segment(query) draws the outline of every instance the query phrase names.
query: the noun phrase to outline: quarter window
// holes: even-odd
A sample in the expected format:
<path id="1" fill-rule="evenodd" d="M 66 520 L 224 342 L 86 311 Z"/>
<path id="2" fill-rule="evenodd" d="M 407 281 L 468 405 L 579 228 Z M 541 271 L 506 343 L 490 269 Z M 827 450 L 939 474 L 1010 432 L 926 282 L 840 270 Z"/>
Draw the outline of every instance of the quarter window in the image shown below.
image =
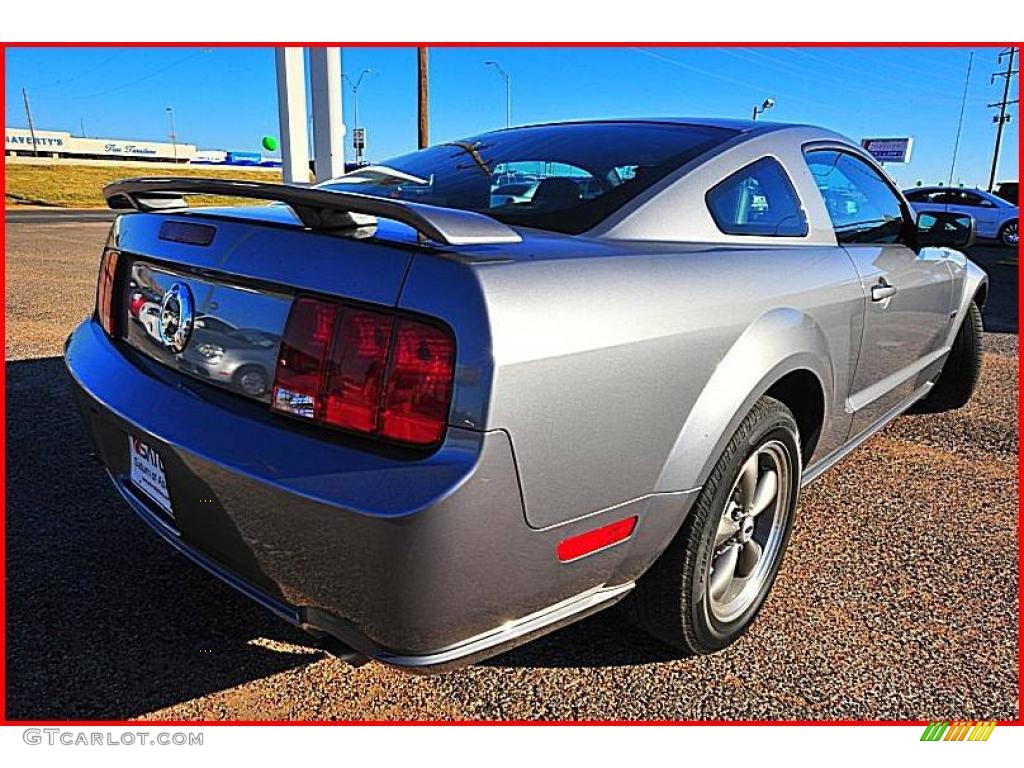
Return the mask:
<path id="1" fill-rule="evenodd" d="M 809 168 L 821 194 L 839 242 L 848 244 L 867 243 L 881 244 L 898 242 L 904 229 L 903 210 L 897 195 L 876 170 L 862 160 L 850 154 L 833 150 L 812 150 L 805 155 Z"/>
<path id="2" fill-rule="evenodd" d="M 705 196 L 708 208 L 718 228 L 725 234 L 755 236 L 774 236 L 803 237 L 808 231 L 806 219 L 798 197 L 784 169 L 778 161 L 765 157 L 733 174 L 712 188 Z"/>

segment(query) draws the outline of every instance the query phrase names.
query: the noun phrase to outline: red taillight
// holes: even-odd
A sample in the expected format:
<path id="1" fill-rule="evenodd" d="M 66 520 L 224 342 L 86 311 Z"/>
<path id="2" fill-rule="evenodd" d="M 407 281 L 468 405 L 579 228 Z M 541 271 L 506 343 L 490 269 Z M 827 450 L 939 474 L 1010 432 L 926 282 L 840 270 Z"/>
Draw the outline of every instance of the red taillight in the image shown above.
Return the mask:
<path id="1" fill-rule="evenodd" d="M 382 436 L 410 443 L 429 444 L 438 441 L 443 433 L 450 401 L 453 367 L 451 338 L 439 328 L 404 319 L 398 323 L 392 365 L 388 378 L 380 429 Z"/>
<path id="2" fill-rule="evenodd" d="M 272 407 L 291 415 L 311 419 L 321 418 L 323 409 L 322 382 L 326 359 L 333 336 L 337 307 L 334 303 L 299 297 L 292 305 L 284 335 L 281 342 L 272 397 Z"/>
<path id="3" fill-rule="evenodd" d="M 632 535 L 638 519 L 636 515 L 575 536 L 563 540 L 557 545 L 556 554 L 559 560 L 563 562 L 571 561 L 618 543 L 627 539 Z"/>
<path id="4" fill-rule="evenodd" d="M 116 321 L 114 315 L 114 291 L 119 252 L 107 249 L 102 253 L 97 288 L 96 313 L 101 325 L 108 335 L 115 335 Z"/>
<path id="5" fill-rule="evenodd" d="M 303 297 L 293 303 L 281 345 L 272 399 L 272 409 L 359 433 L 403 443 L 422 446 L 436 444 L 443 436 L 450 404 L 454 364 L 454 346 L 451 334 L 433 325 L 384 313 Z"/>
<path id="6" fill-rule="evenodd" d="M 325 380 L 325 394 L 326 404 L 324 419 L 329 424 L 361 432 L 372 433 L 377 430 L 385 368 L 387 364 L 393 322 L 390 316 L 362 310 L 347 309 L 342 312 L 342 320 Z"/>

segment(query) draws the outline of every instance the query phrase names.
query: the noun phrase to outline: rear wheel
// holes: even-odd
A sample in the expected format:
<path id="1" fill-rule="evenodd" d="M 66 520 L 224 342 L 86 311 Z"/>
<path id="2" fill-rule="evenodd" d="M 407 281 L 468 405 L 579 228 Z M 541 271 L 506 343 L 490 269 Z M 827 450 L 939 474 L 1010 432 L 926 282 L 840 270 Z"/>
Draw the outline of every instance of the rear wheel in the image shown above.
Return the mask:
<path id="1" fill-rule="evenodd" d="M 934 385 L 926 397 L 914 405 L 914 411 L 921 413 L 937 413 L 960 408 L 968 402 L 976 386 L 982 367 L 982 335 L 983 331 L 981 311 L 977 304 L 972 301 L 955 339 L 948 357 Z"/>
<path id="2" fill-rule="evenodd" d="M 638 584 L 629 604 L 634 620 L 649 633 L 686 653 L 705 654 L 723 649 L 741 637 L 762 607 L 776 576 L 789 538 L 800 484 L 800 456 L 797 424 L 789 408 L 773 398 L 762 397 L 736 430 L 676 537 Z"/>
<path id="3" fill-rule="evenodd" d="M 1018 247 L 1019 241 L 1019 225 L 1017 219 L 1004 224 L 999 233 L 999 240 L 1004 246 L 1014 248 Z"/>

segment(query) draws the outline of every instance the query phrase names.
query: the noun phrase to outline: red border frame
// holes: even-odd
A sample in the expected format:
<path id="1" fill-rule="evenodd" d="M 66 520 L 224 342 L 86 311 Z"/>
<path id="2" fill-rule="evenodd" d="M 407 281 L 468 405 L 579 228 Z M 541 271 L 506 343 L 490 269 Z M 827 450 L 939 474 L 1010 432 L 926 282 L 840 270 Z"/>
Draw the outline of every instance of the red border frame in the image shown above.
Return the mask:
<path id="1" fill-rule="evenodd" d="M 811 42 L 805 41 L 741 42 L 733 41 L 699 42 L 630 41 L 614 42 L 496 42 L 492 41 L 402 42 L 265 42 L 129 42 L 116 41 L 80 43 L 54 42 L 12 43 L 0 42 L 0 77 L 4 77 L 3 100 L 5 108 L 7 99 L 5 73 L 7 48 L 53 47 L 217 47 L 221 48 L 294 46 L 319 47 L 334 45 L 348 47 L 415 47 L 419 46 L 461 48 L 477 47 L 598 48 L 639 46 L 656 48 L 675 47 L 699 48 L 745 46 L 766 48 L 783 47 L 853 47 L 876 48 L 901 47 L 924 48 L 980 47 L 985 48 L 1022 47 L 1020 42 Z M 261 721 L 155 720 L 142 723 L 154 726 L 239 726 L 246 725 L 279 726 L 313 725 L 318 726 L 403 726 L 414 725 L 512 726 L 527 725 L 552 726 L 575 725 L 591 726 L 622 725 L 698 725 L 727 726 L 748 725 L 859 726 L 926 725 L 928 721 L 868 720 L 638 720 L 531 721 L 527 720 L 495 721 L 478 720 L 322 721 Z M 0 683 L 5 695 L 0 702 L 0 725 L 37 726 L 105 726 L 140 722 L 115 720 L 7 720 L 6 713 L 6 430 L 0 444 L 0 461 L 4 462 L 0 481 L 0 524 L 0 584 L 0 610 L 5 620 L 0 632 Z M 1024 668 L 1020 656 L 1020 627 L 1024 614 L 1020 596 L 1022 557 L 1021 540 L 1024 536 L 1019 483 L 1024 464 L 1018 452 L 1018 715 L 1015 721 L 999 721 L 1000 725 L 1024 726 L 1024 716 L 1019 707 L 1024 689 Z M 6 425 L 6 360 L 0 372 L 0 417 Z M 1018 350 L 1018 440 L 1021 435 L 1020 417 L 1024 400 L 1019 389 L 1024 382 Z M 6 301 L 0 316 L 0 328 L 6 340 Z M 1024 135 L 1018 133 L 1018 177 Z M 6 220 L 0 226 L 0 247 L 5 247 Z M 0 287 L 6 291 L 6 268 L 0 276 Z M 1024 304 L 1018 289 L 1018 314 L 1024 313 Z M 5 182 L 5 165 L 0 171 L 0 181 Z M 1024 270 L 1018 263 L 1018 283 Z M 1022 253 L 1018 244 L 1018 260 Z"/>

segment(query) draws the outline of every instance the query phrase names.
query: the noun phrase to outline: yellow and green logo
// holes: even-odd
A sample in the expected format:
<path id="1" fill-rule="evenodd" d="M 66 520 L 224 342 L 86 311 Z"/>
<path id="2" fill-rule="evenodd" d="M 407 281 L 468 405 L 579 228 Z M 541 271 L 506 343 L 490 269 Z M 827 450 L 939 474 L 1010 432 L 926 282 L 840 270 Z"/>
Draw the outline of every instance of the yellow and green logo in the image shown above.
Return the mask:
<path id="1" fill-rule="evenodd" d="M 996 721 L 933 721 L 928 724 L 921 737 L 920 741 L 987 741 L 996 725 Z"/>

